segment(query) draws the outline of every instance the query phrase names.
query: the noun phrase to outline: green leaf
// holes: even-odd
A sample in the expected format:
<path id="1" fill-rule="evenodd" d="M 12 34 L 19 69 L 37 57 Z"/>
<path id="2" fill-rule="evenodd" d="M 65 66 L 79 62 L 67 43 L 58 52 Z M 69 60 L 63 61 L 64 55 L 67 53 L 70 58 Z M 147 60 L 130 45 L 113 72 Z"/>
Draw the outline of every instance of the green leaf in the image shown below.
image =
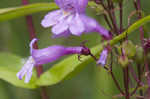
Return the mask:
<path id="1" fill-rule="evenodd" d="M 39 80 L 37 80 L 37 85 L 42 86 L 52 85 L 60 82 L 70 75 L 72 76 L 72 73 L 74 76 L 74 73 L 78 72 L 78 70 L 82 69 L 84 67 L 88 64 L 94 60 L 89 56 L 83 56 L 81 60 L 82 60 L 82 62 L 78 60 L 78 59 L 77 55 L 72 55 L 74 56 L 69 56 L 71 57 L 67 58 L 55 65 L 51 68 L 42 74 Z M 99 45 L 95 47 L 91 50 L 94 55 L 98 55 L 99 52 L 102 47 Z"/>
<path id="2" fill-rule="evenodd" d="M 18 7 L 8 8 L 0 9 L 0 21 L 5 21 L 11 19 L 18 18 L 16 17 L 24 16 L 35 13 L 42 11 L 48 11 L 53 10 L 58 8 L 55 3 L 38 3 L 34 4 L 31 4 L 23 6 Z"/>
<path id="3" fill-rule="evenodd" d="M 35 81 L 36 77 L 34 73 L 32 77 L 32 78 L 29 84 L 25 84 L 24 81 L 25 80 L 19 80 L 16 75 L 17 73 L 21 68 L 23 64 L 22 60 L 23 62 L 22 58 L 19 57 L 15 55 L 8 53 L 1 52 L 0 55 L 0 79 L 4 80 L 8 82 L 13 85 L 18 86 L 16 87 L 30 88 L 30 89 L 38 87 L 35 85 Z"/>
<path id="4" fill-rule="evenodd" d="M 19 17 L 28 15 L 39 12 L 45 11 L 49 11 L 53 10 L 58 9 L 58 6 L 54 3 L 33 3 L 35 4 L 30 4 L 22 6 L 7 8 L 0 9 L 0 22 L 2 21 L 6 21 L 12 19 L 18 18 Z M 91 2 L 89 2 L 89 5 L 94 4 Z"/>

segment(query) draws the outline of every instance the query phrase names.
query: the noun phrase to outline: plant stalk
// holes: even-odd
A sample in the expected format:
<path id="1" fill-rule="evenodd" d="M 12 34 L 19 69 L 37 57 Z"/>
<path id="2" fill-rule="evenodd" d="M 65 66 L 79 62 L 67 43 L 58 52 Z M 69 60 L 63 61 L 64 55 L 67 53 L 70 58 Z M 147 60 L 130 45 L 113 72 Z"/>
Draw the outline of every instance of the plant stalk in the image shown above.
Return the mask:
<path id="1" fill-rule="evenodd" d="M 148 72 L 147 78 L 147 82 L 150 88 L 150 77 L 149 72 L 150 74 L 148 63 L 147 56 L 147 52 L 145 47 L 144 46 L 144 31 L 142 25 L 139 29 L 140 33 L 141 44 L 144 50 L 144 57 L 145 55 L 144 63 L 146 71 L 147 74 Z M 135 7 L 137 11 L 141 11 L 141 1 L 139 0 L 135 0 L 134 3 L 136 7 Z M 141 19 L 142 18 L 142 14 L 140 12 L 138 15 L 138 19 Z"/>
<path id="2" fill-rule="evenodd" d="M 129 76 L 128 67 L 126 67 L 123 69 L 124 81 L 125 93 L 125 97 L 126 99 L 130 99 L 129 88 Z"/>
<path id="3" fill-rule="evenodd" d="M 110 71 L 111 76 L 116 86 L 122 95 L 126 95 L 125 94 L 121 88 L 113 73 L 112 67 L 113 63 L 113 56 L 111 51 L 111 58 Z"/>
<path id="4" fill-rule="evenodd" d="M 33 23 L 32 17 L 33 16 L 29 15 L 25 17 L 27 18 L 26 19 L 28 30 L 29 30 L 30 40 L 33 40 L 31 39 L 36 38 L 35 29 Z M 46 88 L 45 87 L 41 87 L 41 95 L 42 99 L 48 99 L 47 93 L 46 92 Z M 42 65 L 38 65 L 40 66 L 36 66 L 37 76 L 40 77 L 40 76 L 43 72 L 43 70 Z M 28 0 L 22 0 L 22 4 L 25 5 L 29 4 L 28 3 Z M 36 49 L 38 49 L 38 44 L 36 43 L 38 42 L 34 43 L 33 47 Z"/>
<path id="5" fill-rule="evenodd" d="M 123 30 L 123 9 L 122 0 L 119 4 L 120 10 L 120 34 Z"/>

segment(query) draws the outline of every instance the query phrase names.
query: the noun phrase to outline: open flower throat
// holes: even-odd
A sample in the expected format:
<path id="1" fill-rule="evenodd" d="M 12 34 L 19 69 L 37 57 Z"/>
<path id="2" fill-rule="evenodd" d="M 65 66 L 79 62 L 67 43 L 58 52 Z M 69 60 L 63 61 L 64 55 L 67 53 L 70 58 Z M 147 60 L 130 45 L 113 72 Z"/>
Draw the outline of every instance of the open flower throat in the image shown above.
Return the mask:
<path id="1" fill-rule="evenodd" d="M 101 35 L 107 38 L 110 38 L 109 31 L 96 22 L 97 21 L 87 16 L 85 12 L 87 4 L 88 4 L 88 0 L 55 0 L 56 4 L 60 7 L 60 9 L 55 11 L 49 12 L 44 18 L 41 23 L 42 26 L 46 28 L 51 27 L 52 27 L 52 33 L 55 35 L 52 37 L 58 37 L 63 36 L 65 37 L 72 34 L 73 35 L 80 36 L 82 33 L 97 32 Z M 87 23 L 88 21 L 88 25 Z"/>

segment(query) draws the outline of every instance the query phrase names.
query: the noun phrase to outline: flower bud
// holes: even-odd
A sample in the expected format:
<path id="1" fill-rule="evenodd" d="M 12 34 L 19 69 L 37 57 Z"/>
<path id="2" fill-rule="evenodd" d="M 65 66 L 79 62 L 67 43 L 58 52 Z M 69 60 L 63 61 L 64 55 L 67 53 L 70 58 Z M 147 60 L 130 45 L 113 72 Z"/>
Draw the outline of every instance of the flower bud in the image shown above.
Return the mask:
<path id="1" fill-rule="evenodd" d="M 128 57 L 126 56 L 119 56 L 118 61 L 120 65 L 124 68 L 128 66 L 129 62 Z"/>
<path id="2" fill-rule="evenodd" d="M 128 58 L 133 58 L 135 56 L 136 52 L 136 47 L 132 42 L 128 40 L 128 41 L 123 42 L 123 43 L 121 47 L 123 50 L 124 48 L 125 56 L 126 54 Z"/>
<path id="3" fill-rule="evenodd" d="M 136 46 L 136 50 L 135 61 L 140 64 L 144 62 L 144 54 L 143 56 L 144 51 L 142 47 L 140 46 Z"/>

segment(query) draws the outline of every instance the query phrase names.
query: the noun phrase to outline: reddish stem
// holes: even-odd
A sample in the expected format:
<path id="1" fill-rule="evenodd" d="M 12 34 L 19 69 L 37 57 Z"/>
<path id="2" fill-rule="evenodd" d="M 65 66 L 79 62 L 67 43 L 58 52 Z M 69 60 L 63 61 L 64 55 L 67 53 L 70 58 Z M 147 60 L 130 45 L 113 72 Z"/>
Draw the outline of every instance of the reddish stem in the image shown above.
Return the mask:
<path id="1" fill-rule="evenodd" d="M 122 95 L 126 95 L 125 94 L 121 88 L 113 73 L 112 67 L 113 63 L 113 59 L 112 61 L 113 57 L 112 52 L 111 53 L 111 58 L 110 71 L 111 76 L 116 86 Z"/>
<path id="2" fill-rule="evenodd" d="M 125 93 L 125 97 L 126 99 L 130 99 L 129 88 L 129 76 L 128 67 L 127 67 L 123 69 L 124 77 L 124 81 Z"/>
<path id="3" fill-rule="evenodd" d="M 30 36 L 30 40 L 33 40 L 31 39 L 36 38 L 35 30 L 34 27 L 32 17 L 33 16 L 30 15 L 26 16 L 26 18 L 27 25 L 29 32 Z M 47 96 L 45 87 L 41 87 L 41 95 L 42 99 L 48 99 L 48 96 Z M 40 66 L 36 66 L 37 76 L 40 77 L 40 76 L 43 72 L 43 70 L 42 65 L 38 65 Z M 22 0 L 22 4 L 25 5 L 29 4 L 28 3 L 28 0 Z M 38 44 L 36 43 L 38 42 L 34 43 L 33 47 L 36 49 L 38 49 Z"/>
<path id="4" fill-rule="evenodd" d="M 123 11 L 122 0 L 119 4 L 120 10 L 120 34 L 123 30 Z"/>
<path id="5" fill-rule="evenodd" d="M 136 75 L 136 73 L 131 65 L 130 67 L 129 65 L 129 69 L 131 74 L 136 82 L 143 86 L 144 84 L 145 83 L 141 82 L 141 78 L 140 80 Z"/>
<path id="6" fill-rule="evenodd" d="M 109 3 L 108 7 L 104 4 L 103 0 L 101 2 L 101 4 L 103 7 L 107 12 L 112 23 L 115 33 L 118 33 L 117 25 L 115 19 L 115 18 L 112 14 L 111 9 L 112 11 L 111 6 L 108 0 L 108 4 Z"/>
<path id="7" fill-rule="evenodd" d="M 142 25 L 139 30 L 140 30 L 140 37 L 142 46 L 144 50 L 144 57 L 145 55 L 144 63 L 147 74 L 148 72 L 147 78 L 147 82 L 150 88 L 150 78 L 149 71 L 150 73 L 149 69 L 147 57 L 147 52 L 145 48 L 144 47 L 144 31 Z M 139 11 L 141 11 L 141 1 L 139 0 L 135 0 L 134 2 L 136 10 Z M 142 18 L 142 14 L 140 12 L 138 15 L 138 19 L 141 19 Z"/>

